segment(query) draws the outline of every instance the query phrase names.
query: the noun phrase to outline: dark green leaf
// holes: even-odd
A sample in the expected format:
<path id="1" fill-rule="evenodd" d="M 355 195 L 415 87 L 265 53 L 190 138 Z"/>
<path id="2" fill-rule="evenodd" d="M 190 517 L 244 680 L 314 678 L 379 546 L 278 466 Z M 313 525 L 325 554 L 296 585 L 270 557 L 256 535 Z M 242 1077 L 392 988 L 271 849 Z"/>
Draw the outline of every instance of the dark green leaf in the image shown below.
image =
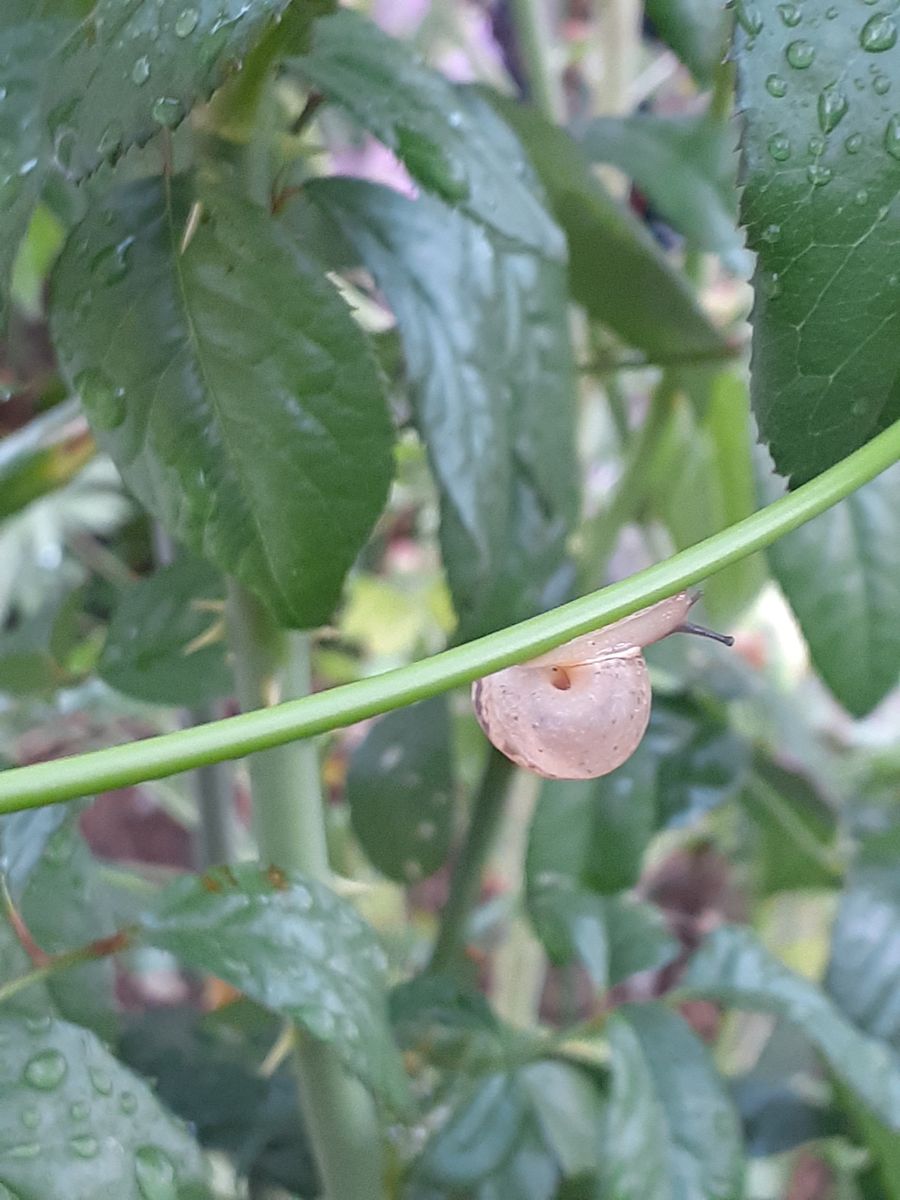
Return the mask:
<path id="1" fill-rule="evenodd" d="M 454 830 L 454 772 L 449 711 L 444 695 L 387 715 L 377 723 L 353 754 L 347 777 L 346 792 L 353 828 L 370 860 L 388 877 L 406 883 L 434 873 L 446 859 Z"/>
<path id="2" fill-rule="evenodd" d="M 209 603 L 224 602 L 225 584 L 221 574 L 202 561 L 182 556 L 175 563 L 132 585 L 123 595 L 112 617 L 97 671 L 107 683 L 125 693 L 153 703 L 192 706 L 231 693 L 234 682 L 225 658 L 224 634 L 211 644 L 192 645 L 223 617 L 210 610 Z"/>
<path id="3" fill-rule="evenodd" d="M 177 881 L 164 890 L 157 911 L 146 922 L 141 936 L 148 943 L 169 951 L 189 965 L 214 974 L 267 1007 L 296 1021 L 317 1039 L 334 1044 L 347 1067 L 396 1106 L 405 1103 L 405 1077 L 387 1025 L 385 997 L 385 957 L 370 928 L 349 905 L 321 883 L 272 868 L 265 872 L 248 863 Z"/>
<path id="4" fill-rule="evenodd" d="M 36 1200 L 62 1195 L 71 1200 L 199 1200 L 207 1196 L 202 1159 L 195 1143 L 160 1106 L 145 1083 L 120 1065 L 89 1031 L 57 1020 L 25 1019 L 0 1014 L 0 1185 L 20 1200 Z"/>
<path id="5" fill-rule="evenodd" d="M 755 287 L 752 394 L 759 425 L 779 472 L 797 484 L 828 468 L 900 416 L 900 319 L 893 262 L 900 231 L 900 210 L 894 202 L 900 185 L 900 126 L 896 114 L 896 89 L 900 86 L 894 17 L 883 11 L 823 0 L 807 0 L 801 8 L 744 5 L 737 29 L 740 103 L 745 112 L 743 217 L 750 247 L 758 253 Z"/>
<path id="6" fill-rule="evenodd" d="M 863 1031 L 891 1044 L 900 1053 L 900 1012 L 897 1001 L 900 990 L 900 838 L 891 833 L 864 844 L 859 862 L 850 877 L 840 902 L 832 933 L 831 957 L 826 978 L 826 989 L 843 1012 Z"/>
<path id="7" fill-rule="evenodd" d="M 871 1194 L 881 1200 L 900 1200 L 900 1137 L 876 1118 L 845 1088 L 838 1088 L 841 1105 L 845 1110 L 875 1162 L 878 1183 Z"/>
<path id="8" fill-rule="evenodd" d="M 4 291 L 14 255 L 51 162 L 73 177 L 79 179 L 103 161 L 115 159 L 125 148 L 179 122 L 197 99 L 206 97 L 231 71 L 273 18 L 280 16 L 290 0 L 224 0 L 220 3 L 186 6 L 183 0 L 138 0 L 123 11 L 119 0 L 64 0 L 36 8 L 29 0 L 7 0 L 0 15 L 0 73 L 4 86 L 4 114 L 0 130 L 0 279 Z"/>
<path id="9" fill-rule="evenodd" d="M 257 1047 L 251 1036 L 240 1034 L 233 1024 L 202 1017 L 195 1009 L 166 1007 L 130 1017 L 118 1047 L 119 1057 L 133 1069 L 153 1080 L 156 1093 L 175 1113 L 190 1124 L 202 1145 L 228 1153 L 240 1172 L 260 1182 L 275 1184 L 303 1197 L 319 1195 L 312 1155 L 303 1132 L 295 1078 L 288 1062 L 272 1076 L 263 1076 L 259 1070 L 266 1050 L 278 1034 L 275 1017 L 266 1047 Z"/>
<path id="10" fill-rule="evenodd" d="M 565 599 L 571 580 L 564 542 L 578 507 L 574 447 L 574 380 L 562 267 L 492 238 L 486 230 L 426 196 L 412 201 L 388 189 L 360 181 L 329 180 L 310 185 L 309 194 L 331 214 L 385 291 L 397 317 L 416 406 L 416 418 L 442 493 L 442 543 L 449 580 L 460 621 L 457 637 L 466 639 L 523 618 Z"/>
<path id="11" fill-rule="evenodd" d="M 681 985 L 688 993 L 705 996 L 739 1008 L 774 1013 L 799 1026 L 836 1075 L 888 1125 L 900 1130 L 900 1064 L 884 1045 L 858 1032 L 818 987 L 787 969 L 761 945 L 750 930 L 737 927 L 723 927 L 708 937 L 690 963 Z"/>
<path id="12" fill-rule="evenodd" d="M 454 1097 L 452 1112 L 448 1120 L 430 1139 L 417 1163 L 417 1170 L 429 1183 L 464 1189 L 477 1183 L 501 1166 L 511 1153 L 522 1132 L 522 1128 L 528 1114 L 528 1098 L 515 1075 L 498 1072 L 472 1084 L 463 1085 L 460 1095 Z"/>
<path id="13" fill-rule="evenodd" d="M 743 1124 L 747 1152 L 750 1157 L 768 1157 L 786 1152 L 811 1141 L 816 1141 L 843 1132 L 835 1113 L 814 1104 L 788 1083 L 773 1083 L 748 1076 L 737 1080 L 732 1086 L 732 1095 Z"/>
<path id="14" fill-rule="evenodd" d="M 733 131 L 708 117 L 662 118 L 640 113 L 625 117 L 604 117 L 591 121 L 578 138 L 588 158 L 595 162 L 612 164 L 628 175 L 663 218 L 697 248 L 719 254 L 730 269 L 743 272 L 747 256 L 737 225 L 736 157 Z"/>
<path id="15" fill-rule="evenodd" d="M 315 23 L 311 52 L 293 61 L 305 80 L 347 109 L 357 121 L 394 151 L 421 184 L 501 234 L 541 254 L 561 261 L 564 256 L 564 241 L 544 207 L 519 143 L 503 122 L 472 94 L 453 87 L 445 78 L 416 59 L 408 48 L 357 13 L 344 10 Z"/>
<path id="16" fill-rule="evenodd" d="M 585 1072 L 568 1064 L 547 1060 L 529 1064 L 519 1072 L 519 1079 L 528 1093 L 545 1141 L 555 1154 L 564 1177 L 575 1177 L 596 1173 L 602 1153 L 600 1137 L 605 1114 L 603 1102 L 597 1087 Z"/>
<path id="17" fill-rule="evenodd" d="M 78 810 L 63 806 L 64 823 L 46 841 L 39 860 L 30 874 L 21 901 L 22 916 L 35 942 L 47 953 L 54 954 L 78 948 L 115 931 L 115 922 L 108 898 L 100 879 L 98 866 L 78 828 Z M 56 1011 L 61 1017 L 89 1028 L 103 1038 L 112 1038 L 117 1028 L 115 984 L 115 965 L 110 957 L 77 965 L 47 978 L 46 986 Z"/>
<path id="18" fill-rule="evenodd" d="M 816 668 L 837 699 L 855 716 L 865 715 L 896 685 L 900 676 L 900 623 L 896 620 L 900 605 L 900 466 L 894 466 L 821 516 L 785 536 L 767 550 L 774 573 L 800 623 Z"/>
<path id="19" fill-rule="evenodd" d="M 687 283 L 671 266 L 648 232 L 632 214 L 609 197 L 577 143 L 534 111 L 493 93 L 490 100 L 521 138 L 549 194 L 553 209 L 569 240 L 571 294 L 591 315 L 649 356 L 664 359 L 717 354 L 724 350 L 724 341 L 699 308 Z"/>
<path id="20" fill-rule="evenodd" d="M 33 971 L 33 966 L 5 913 L 0 915 L 0 983 L 6 983 L 26 975 Z M 2 1010 L 8 1014 L 17 1014 L 39 1017 L 44 1017 L 53 1013 L 54 1009 L 46 985 L 36 982 L 16 993 L 4 1002 Z"/>
<path id="21" fill-rule="evenodd" d="M 639 878 L 644 852 L 656 823 L 655 761 L 646 749 L 640 748 L 624 765 L 608 776 L 584 782 L 548 781 L 542 785 L 530 830 L 525 872 L 530 880 L 567 877 L 592 891 L 602 894 L 612 894 L 633 886 Z"/>
<path id="22" fill-rule="evenodd" d="M 728 25 L 724 6 L 717 0 L 646 0 L 645 11 L 658 35 L 671 47 L 701 85 L 711 84 L 716 69 L 725 57 Z"/>
<path id="23" fill-rule="evenodd" d="M 679 1016 L 658 1004 L 626 1005 L 618 1009 L 608 1024 L 613 1076 L 604 1149 L 604 1196 L 614 1200 L 738 1200 L 742 1195 L 742 1148 L 738 1121 L 721 1079 L 717 1076 L 708 1051 Z"/>
<path id="24" fill-rule="evenodd" d="M 52 805 L 44 807 L 6 814 L 0 818 L 0 870 L 14 903 L 19 903 L 31 876 L 41 859 L 50 840 L 70 817 L 71 805 Z"/>
<path id="25" fill-rule="evenodd" d="M 372 357 L 364 336 L 333 288 L 262 210 L 219 187 L 202 194 L 203 214 L 192 237 L 185 236 L 193 194 L 186 179 L 174 181 L 147 180 L 117 192 L 95 207 L 70 239 L 55 273 L 53 320 L 57 349 L 104 447 L 111 453 L 131 489 L 176 538 L 255 590 L 287 626 L 312 626 L 325 620 L 335 605 L 344 576 L 384 503 L 392 467 L 390 428 Z"/>
<path id="26" fill-rule="evenodd" d="M 759 873 L 759 885 L 764 895 L 786 890 L 835 887 L 840 878 L 833 851 L 836 829 L 836 816 L 807 778 L 799 773 L 788 771 L 769 761 L 760 760 L 742 795 L 742 804 L 759 830 L 759 842 L 755 855 Z"/>

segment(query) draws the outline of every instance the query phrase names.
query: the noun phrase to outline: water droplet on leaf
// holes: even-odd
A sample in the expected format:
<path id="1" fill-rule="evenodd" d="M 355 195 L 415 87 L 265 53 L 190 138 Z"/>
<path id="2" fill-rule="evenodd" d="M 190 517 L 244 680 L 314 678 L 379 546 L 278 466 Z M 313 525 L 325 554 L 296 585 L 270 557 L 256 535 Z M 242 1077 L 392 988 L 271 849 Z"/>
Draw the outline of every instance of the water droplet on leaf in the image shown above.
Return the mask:
<path id="1" fill-rule="evenodd" d="M 135 1155 L 135 1177 L 138 1188 L 144 1200 L 178 1200 L 175 1168 L 168 1156 L 158 1147 L 147 1145 L 139 1148 Z"/>
<path id="2" fill-rule="evenodd" d="M 777 161 L 786 161 L 791 156 L 791 147 L 790 142 L 786 135 L 779 133 L 771 136 L 768 141 L 767 146 L 770 156 Z"/>
<path id="3" fill-rule="evenodd" d="M 877 95 L 884 95 L 890 90 L 891 82 L 888 76 L 878 73 L 874 78 L 872 82 L 873 89 Z"/>
<path id="4" fill-rule="evenodd" d="M 863 49 L 869 52 L 881 52 L 891 49 L 897 42 L 897 28 L 894 19 L 886 14 L 879 13 L 872 16 L 864 25 L 860 34 L 860 43 Z"/>
<path id="5" fill-rule="evenodd" d="M 59 1086 L 67 1073 L 67 1064 L 65 1058 L 58 1050 L 48 1049 L 32 1057 L 27 1063 L 23 1072 L 23 1080 L 31 1086 L 40 1090 L 52 1090 Z"/>
<path id="6" fill-rule="evenodd" d="M 773 98 L 781 98 L 785 96 L 787 92 L 787 83 L 783 78 L 775 74 L 772 74 L 767 77 L 765 85 L 768 92 Z"/>
<path id="7" fill-rule="evenodd" d="M 808 69 L 815 59 L 815 48 L 811 43 L 803 39 L 799 39 L 789 43 L 785 51 L 785 56 L 790 66 L 796 69 Z"/>
<path id="8" fill-rule="evenodd" d="M 132 1115 L 136 1112 L 138 1105 L 137 1099 L 133 1092 L 125 1091 L 121 1093 L 120 1102 L 120 1108 L 123 1114 L 128 1115 Z"/>
<path id="9" fill-rule="evenodd" d="M 92 1085 L 97 1093 L 103 1096 L 108 1096 L 112 1093 L 113 1087 L 113 1083 L 109 1074 L 104 1070 L 97 1068 L 92 1068 L 89 1073 Z"/>
<path id="10" fill-rule="evenodd" d="M 797 4 L 791 3 L 778 4 L 778 10 L 784 24 L 790 27 L 795 27 L 800 23 L 802 15 L 800 9 Z"/>
<path id="11" fill-rule="evenodd" d="M 148 57 L 145 55 L 138 58 L 135 62 L 132 68 L 131 75 L 132 82 L 138 85 L 142 85 L 149 79 L 151 72 L 151 65 Z"/>
<path id="12" fill-rule="evenodd" d="M 89 1105 L 84 1101 L 76 1101 L 71 1104 L 69 1111 L 71 1118 L 76 1121 L 82 1121 L 87 1119 L 90 1112 Z"/>
<path id="13" fill-rule="evenodd" d="M 459 202 L 468 198 L 470 191 L 466 172 L 458 161 L 444 153 L 443 149 L 428 137 L 409 127 L 398 126 L 396 130 L 397 144 L 397 153 L 414 176 L 451 202 Z"/>
<path id="14" fill-rule="evenodd" d="M 151 110 L 153 119 L 159 124 L 165 127 L 172 127 L 180 121 L 183 114 L 183 109 L 179 100 L 169 97 L 160 97 L 154 103 Z"/>
<path id="15" fill-rule="evenodd" d="M 809 139 L 808 146 L 808 152 L 815 157 L 820 157 L 824 152 L 826 148 L 826 142 L 825 138 L 819 135 L 814 135 Z"/>
<path id="16" fill-rule="evenodd" d="M 26 1128 L 32 1130 L 38 1127 L 40 1123 L 40 1115 L 39 1111 L 36 1107 L 29 1105 L 22 1109 L 19 1115 L 22 1125 Z"/>
<path id="17" fill-rule="evenodd" d="M 762 232 L 761 237 L 765 242 L 773 243 L 777 241 L 781 234 L 781 227 L 777 224 L 769 224 Z"/>
<path id="18" fill-rule="evenodd" d="M 735 14 L 738 21 L 747 34 L 753 36 L 759 33 L 763 27 L 763 21 L 761 13 L 756 3 L 751 0 L 735 0 Z"/>
<path id="19" fill-rule="evenodd" d="M 858 205 L 863 206 L 868 203 L 869 197 L 869 192 L 865 189 L 859 189 L 855 195 L 855 201 Z"/>
<path id="20" fill-rule="evenodd" d="M 858 132 L 847 137 L 844 143 L 847 153 L 852 154 L 858 153 L 862 146 L 863 141 L 862 137 Z"/>
<path id="21" fill-rule="evenodd" d="M 85 1159 L 95 1158 L 99 1151 L 99 1143 L 96 1137 L 89 1135 L 78 1135 L 69 1139 L 69 1147 L 76 1156 Z"/>
<path id="22" fill-rule="evenodd" d="M 848 112 L 848 101 L 845 94 L 834 88 L 828 88 L 821 92 L 818 99 L 818 118 L 820 127 L 824 133 L 832 132 Z"/>
<path id="23" fill-rule="evenodd" d="M 894 158 L 900 160 L 900 117 L 894 115 L 889 120 L 886 127 L 884 139 L 884 146 L 888 153 Z"/>
<path id="24" fill-rule="evenodd" d="M 197 26 L 199 19 L 199 14 L 195 8 L 186 8 L 179 14 L 174 24 L 175 35 L 181 38 L 187 37 Z"/>
<path id="25" fill-rule="evenodd" d="M 820 187 L 825 185 L 831 180 L 833 172 L 830 167 L 819 164 L 811 164 L 807 169 L 807 179 L 816 187 Z"/>

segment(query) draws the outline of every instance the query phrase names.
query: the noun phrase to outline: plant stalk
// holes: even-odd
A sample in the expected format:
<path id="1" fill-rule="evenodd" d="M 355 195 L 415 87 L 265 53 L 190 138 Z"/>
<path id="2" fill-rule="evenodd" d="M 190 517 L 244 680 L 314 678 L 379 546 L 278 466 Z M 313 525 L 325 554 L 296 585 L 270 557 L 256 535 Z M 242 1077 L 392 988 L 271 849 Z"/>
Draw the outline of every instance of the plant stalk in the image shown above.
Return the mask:
<path id="1" fill-rule="evenodd" d="M 345 1072 L 332 1047 L 298 1033 L 296 1059 L 304 1123 L 311 1142 L 327 1200 L 375 1200 L 382 1195 L 382 1148 L 373 1105 L 363 1086 Z M 249 763 L 255 829 L 261 861 L 287 869 L 294 869 L 325 882 L 331 881 L 316 743 L 309 741 L 288 743 L 253 756 Z M 305 696 L 310 690 L 309 638 L 305 635 L 284 633 L 257 599 L 237 584 L 229 584 L 228 613 L 239 699 L 244 710 L 268 707 L 283 697 Z"/>
<path id="2" fill-rule="evenodd" d="M 478 899 L 483 871 L 501 821 L 514 769 L 510 760 L 491 745 L 473 807 L 470 822 L 465 839 L 451 876 L 448 900 L 443 910 L 439 929 L 429 964 L 431 971 L 453 971 L 465 947 L 466 923 Z"/>
<path id="3" fill-rule="evenodd" d="M 760 550 L 819 515 L 900 460 L 900 420 L 822 474 L 741 521 L 656 564 L 614 584 L 519 623 L 406 666 L 270 708 L 118 746 L 0 772 L 0 812 L 18 811 L 168 776 L 211 762 L 237 758 L 331 730 L 425 699 L 546 652 L 575 637 L 598 629 L 692 585 Z"/>
<path id="4" fill-rule="evenodd" d="M 528 83 L 530 100 L 550 121 L 558 121 L 564 118 L 564 104 L 561 84 L 547 53 L 554 40 L 548 18 L 546 0 L 511 0 L 517 46 Z"/>

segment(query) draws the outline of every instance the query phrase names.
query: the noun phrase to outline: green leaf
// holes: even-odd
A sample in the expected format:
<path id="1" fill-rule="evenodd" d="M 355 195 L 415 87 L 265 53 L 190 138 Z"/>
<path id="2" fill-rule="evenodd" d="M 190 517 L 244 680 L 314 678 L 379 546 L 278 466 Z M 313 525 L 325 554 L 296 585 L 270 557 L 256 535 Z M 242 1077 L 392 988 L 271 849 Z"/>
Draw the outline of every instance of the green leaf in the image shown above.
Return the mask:
<path id="1" fill-rule="evenodd" d="M 608 1027 L 613 1077 L 604 1147 L 604 1196 L 614 1200 L 737 1200 L 742 1196 L 743 1157 L 739 1124 L 722 1080 L 716 1074 L 708 1051 L 679 1016 L 659 1004 L 621 1006 L 611 1018 Z"/>
<path id="2" fill-rule="evenodd" d="M 417 1170 L 429 1183 L 456 1188 L 469 1188 L 501 1166 L 511 1153 L 521 1133 L 528 1111 L 528 1098 L 514 1074 L 498 1072 L 472 1084 L 464 1084 L 459 1094 L 453 1098 L 450 1118 L 430 1139 L 416 1164 Z"/>
<path id="3" fill-rule="evenodd" d="M 47 954 L 56 954 L 81 947 L 98 938 L 114 934 L 116 926 L 108 895 L 100 877 L 99 868 L 79 830 L 79 806 L 63 807 L 64 824 L 54 831 L 42 848 L 41 857 L 30 874 L 21 899 L 21 916 L 35 941 Z M 106 957 L 86 962 L 49 976 L 45 985 L 57 1014 L 65 1019 L 87 1027 L 104 1039 L 113 1037 L 117 1028 L 116 970 L 112 958 Z"/>
<path id="4" fill-rule="evenodd" d="M 320 1041 L 334 1044 L 344 1064 L 370 1087 L 398 1107 L 406 1102 L 405 1076 L 387 1024 L 385 996 L 385 957 L 372 931 L 351 906 L 319 882 L 272 868 L 265 872 L 252 864 L 242 864 L 177 881 L 163 890 L 157 911 L 146 921 L 140 935 L 145 942 L 167 950 L 195 969 L 210 972 L 265 1006 L 292 1019 Z"/>
<path id="5" fill-rule="evenodd" d="M 6 519 L 40 497 L 68 483 L 94 455 L 95 446 L 76 400 L 56 404 L 52 409 L 33 418 L 23 427 L 4 437 L 0 449 L 0 520 Z"/>
<path id="6" fill-rule="evenodd" d="M 646 0 L 645 12 L 661 39 L 671 47 L 701 85 L 708 86 L 712 81 L 715 70 L 721 63 L 725 54 L 728 25 L 724 7 L 716 0 Z"/>
<path id="7" fill-rule="evenodd" d="M 790 1020 L 803 1031 L 836 1075 L 883 1121 L 894 1129 L 900 1129 L 900 1064 L 884 1045 L 858 1032 L 839 1012 L 833 1003 L 818 987 L 790 971 L 771 955 L 748 929 L 725 926 L 708 936 L 689 964 L 680 986 L 685 992 L 715 999 L 739 1008 L 772 1013 Z"/>
<path id="8" fill-rule="evenodd" d="M 338 598 L 342 581 L 384 504 L 392 468 L 390 427 L 370 348 L 343 302 L 304 253 L 291 244 L 264 211 L 218 186 L 202 193 L 199 222 L 189 181 L 150 179 L 113 193 L 95 207 L 69 240 L 55 272 L 52 321 L 57 349 L 101 442 L 115 460 L 128 486 L 179 541 L 240 579 L 267 603 L 281 623 L 305 628 L 326 621 Z"/>
<path id="9" fill-rule="evenodd" d="M 442 496 L 441 546 L 459 619 L 458 639 L 466 639 L 524 618 L 567 598 L 572 576 L 564 542 L 577 511 L 577 470 L 574 451 L 575 390 L 563 267 L 500 241 L 462 215 L 425 196 L 414 201 L 368 182 L 332 179 L 309 185 L 309 193 L 335 220 L 385 292 L 397 316 L 418 422 Z"/>
<path id="10" fill-rule="evenodd" d="M 875 1188 L 872 1194 L 885 1200 L 900 1200 L 900 1139 L 895 1132 L 876 1119 L 847 1089 L 839 1088 L 839 1098 L 842 1107 L 847 1113 L 875 1162 L 880 1188 Z"/>
<path id="11" fill-rule="evenodd" d="M 895 466 L 813 521 L 792 532 L 769 548 L 768 555 L 773 571 L 800 624 L 815 667 L 837 699 L 856 717 L 870 712 L 896 685 L 900 676 L 900 628 L 896 619 L 900 606 L 900 466 Z"/>
<path id="12" fill-rule="evenodd" d="M 290 0 L 225 0 L 186 6 L 184 0 L 136 0 L 124 13 L 118 0 L 63 0 L 36 8 L 29 0 L 7 0 L 0 15 L 0 76 L 4 84 L 4 117 L 0 129 L 0 289 L 5 290 L 12 262 L 51 162 L 73 178 L 81 178 L 105 160 L 113 160 L 127 148 L 180 121 L 196 100 L 204 98 L 230 73 L 273 18 L 280 17 Z"/>
<path id="13" fill-rule="evenodd" d="M 36 867 L 39 863 L 48 843 L 69 818 L 72 811 L 71 805 L 52 805 L 8 814 L 0 817 L 0 871 L 14 903 L 18 904 Z"/>
<path id="14" fill-rule="evenodd" d="M 499 233 L 543 255 L 562 261 L 565 242 L 547 213 L 519 143 L 500 118 L 474 95 L 453 87 L 443 76 L 424 65 L 404 44 L 386 34 L 360 14 L 344 10 L 315 23 L 310 53 L 292 61 L 305 80 L 348 110 L 360 124 L 396 153 L 419 183 Z"/>
<path id="15" fill-rule="evenodd" d="M 900 309 L 897 305 L 893 262 L 900 229 L 900 211 L 894 203 L 900 183 L 900 127 L 896 115 L 896 89 L 900 85 L 893 15 L 826 0 L 808 0 L 801 8 L 771 9 L 745 3 L 738 17 L 736 49 L 739 71 L 739 99 L 745 115 L 742 216 L 750 248 L 756 251 L 752 394 L 759 426 L 779 472 L 797 485 L 837 462 L 900 416 Z"/>
<path id="16" fill-rule="evenodd" d="M 632 214 L 609 197 L 575 140 L 531 109 L 491 93 L 491 102 L 522 140 L 549 195 L 554 212 L 568 239 L 570 286 L 574 299 L 631 345 L 643 350 L 650 358 L 668 359 L 720 354 L 726 342 L 701 311 L 687 282 L 669 263 L 649 233 Z"/>
<path id="17" fill-rule="evenodd" d="M 611 774 L 598 779 L 578 782 L 550 781 L 542 784 L 530 830 L 525 870 L 529 880 L 564 877 L 599 894 L 612 894 L 633 886 L 639 878 L 645 850 L 656 824 L 655 763 L 651 754 L 641 747 L 624 765 Z"/>
<path id="18" fill-rule="evenodd" d="M 209 610 L 209 602 L 224 604 L 225 584 L 221 574 L 202 561 L 182 556 L 175 563 L 132 585 L 124 593 L 111 618 L 105 645 L 97 667 L 99 675 L 111 686 L 127 694 L 152 703 L 191 706 L 232 693 L 233 679 L 226 661 L 224 635 L 209 644 L 193 645 L 223 617 Z"/>
<path id="19" fill-rule="evenodd" d="M 442 695 L 392 713 L 379 721 L 352 755 L 345 789 L 353 828 L 370 860 L 387 876 L 400 882 L 409 882 L 434 873 L 447 858 L 454 831 L 454 769 L 452 753 L 450 718 L 446 698 Z"/>
<path id="20" fill-rule="evenodd" d="M 624 117 L 605 117 L 592 120 L 579 135 L 580 144 L 590 161 L 615 165 L 633 181 L 662 217 L 694 247 L 720 255 L 728 268 L 743 272 L 747 255 L 737 225 L 736 157 L 733 132 L 719 121 L 705 117 L 665 118 L 640 113 Z"/>
<path id="21" fill-rule="evenodd" d="M 832 932 L 831 955 L 825 982 L 826 989 L 842 1011 L 863 1031 L 886 1042 L 900 1053 L 900 1015 L 896 999 L 900 990 L 900 841 L 896 834 L 886 834 L 864 842 L 859 860 L 841 897 Z"/>
<path id="22" fill-rule="evenodd" d="M 64 1195 L 70 1200 L 200 1200 L 207 1196 L 202 1159 L 195 1142 L 160 1106 L 145 1083 L 120 1065 L 90 1031 L 59 1021 L 0 1015 L 0 1184 L 11 1196 L 24 1200 Z"/>
<path id="23" fill-rule="evenodd" d="M 835 887 L 840 877 L 833 855 L 836 830 L 836 815 L 805 776 L 782 768 L 772 762 L 761 760 L 755 764 L 754 774 L 742 792 L 741 803 L 759 830 L 759 841 L 754 858 L 758 865 L 760 891 L 765 895 L 787 890 Z"/>
<path id="24" fill-rule="evenodd" d="M 554 1152 L 564 1177 L 575 1177 L 597 1173 L 602 1153 L 600 1134 L 605 1114 L 603 1101 L 595 1084 L 584 1071 L 565 1063 L 544 1060 L 525 1066 L 518 1075 L 528 1093 L 546 1143 Z"/>

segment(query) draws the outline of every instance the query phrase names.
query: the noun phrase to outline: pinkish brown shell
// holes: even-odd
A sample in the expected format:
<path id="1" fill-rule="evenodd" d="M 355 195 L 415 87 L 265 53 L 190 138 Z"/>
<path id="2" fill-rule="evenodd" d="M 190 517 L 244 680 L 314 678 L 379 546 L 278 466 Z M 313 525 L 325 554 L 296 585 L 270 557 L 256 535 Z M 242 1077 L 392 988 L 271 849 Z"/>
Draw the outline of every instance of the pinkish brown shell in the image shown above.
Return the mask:
<path id="1" fill-rule="evenodd" d="M 476 681 L 471 692 L 476 716 L 489 741 L 518 765 L 550 779 L 589 779 L 610 773 L 628 759 L 641 741 L 650 718 L 651 691 L 642 649 L 682 626 L 694 597 L 681 593 L 596 632 L 575 639 L 525 664 L 511 667 Z"/>

